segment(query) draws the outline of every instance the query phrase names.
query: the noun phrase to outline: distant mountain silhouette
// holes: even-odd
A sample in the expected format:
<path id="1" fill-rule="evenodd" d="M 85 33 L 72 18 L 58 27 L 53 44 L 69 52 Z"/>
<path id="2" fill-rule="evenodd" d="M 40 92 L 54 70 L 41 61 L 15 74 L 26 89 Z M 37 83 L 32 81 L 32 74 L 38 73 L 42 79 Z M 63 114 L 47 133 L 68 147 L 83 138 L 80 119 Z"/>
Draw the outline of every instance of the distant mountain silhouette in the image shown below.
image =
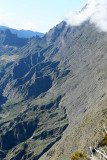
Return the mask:
<path id="1" fill-rule="evenodd" d="M 11 28 L 10 28 L 6 26 L 0 26 L 0 30 L 3 30 L 10 29 L 10 31 L 14 34 L 18 34 L 16 35 L 20 38 L 33 38 L 31 37 L 36 36 L 43 37 L 44 35 L 44 33 L 37 32 L 29 30 L 25 30 L 21 29 L 23 30 L 18 30 Z"/>

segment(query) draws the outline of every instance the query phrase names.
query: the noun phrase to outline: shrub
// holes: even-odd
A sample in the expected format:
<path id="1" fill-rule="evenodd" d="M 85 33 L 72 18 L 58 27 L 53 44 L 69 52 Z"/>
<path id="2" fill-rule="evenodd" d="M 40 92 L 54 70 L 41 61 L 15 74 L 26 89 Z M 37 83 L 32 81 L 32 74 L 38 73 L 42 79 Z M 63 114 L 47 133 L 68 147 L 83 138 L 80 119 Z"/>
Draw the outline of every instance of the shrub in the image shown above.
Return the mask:
<path id="1" fill-rule="evenodd" d="M 105 137 L 103 141 L 102 142 L 103 145 L 107 145 L 107 133 L 105 133 Z"/>
<path id="2" fill-rule="evenodd" d="M 79 159 L 83 160 L 87 160 L 87 156 L 83 153 L 79 152 L 76 152 L 75 154 L 71 156 L 71 160 L 81 160 Z"/>

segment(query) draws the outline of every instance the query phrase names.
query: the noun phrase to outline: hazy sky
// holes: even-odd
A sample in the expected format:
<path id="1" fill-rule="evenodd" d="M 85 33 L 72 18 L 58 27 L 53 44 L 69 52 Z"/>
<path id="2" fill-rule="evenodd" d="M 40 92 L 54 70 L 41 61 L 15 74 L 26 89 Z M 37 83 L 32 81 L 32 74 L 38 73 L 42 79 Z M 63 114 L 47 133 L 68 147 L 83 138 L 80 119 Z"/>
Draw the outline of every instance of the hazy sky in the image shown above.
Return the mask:
<path id="1" fill-rule="evenodd" d="M 78 10 L 88 1 L 86 0 L 0 0 L 0 25 L 3 25 L 18 29 L 28 29 L 42 32 L 46 32 L 57 24 L 61 22 L 65 17 L 65 16 L 69 11 L 73 11 Z"/>

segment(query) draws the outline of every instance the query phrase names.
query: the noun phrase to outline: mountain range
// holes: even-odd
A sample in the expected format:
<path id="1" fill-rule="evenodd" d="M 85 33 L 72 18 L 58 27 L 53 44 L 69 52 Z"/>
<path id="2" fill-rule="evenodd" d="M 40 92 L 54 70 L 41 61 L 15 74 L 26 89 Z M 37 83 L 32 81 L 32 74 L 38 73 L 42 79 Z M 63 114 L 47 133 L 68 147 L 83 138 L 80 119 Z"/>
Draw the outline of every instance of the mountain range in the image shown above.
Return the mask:
<path id="1" fill-rule="evenodd" d="M 78 151 L 83 152 L 89 156 L 89 147 L 90 145 L 94 146 L 95 142 L 99 143 L 103 138 L 102 131 L 104 130 L 103 125 L 107 126 L 107 50 L 107 32 L 99 32 L 94 24 L 91 24 L 87 21 L 78 26 L 73 26 L 67 25 L 65 21 L 63 21 L 57 25 L 42 37 L 24 38 L 19 38 L 9 30 L 0 31 L 0 158 L 6 160 L 68 160 L 72 154 Z M 107 150 L 106 145 L 103 149 Z"/>
<path id="2" fill-rule="evenodd" d="M 24 29 L 20 30 L 19 30 L 7 27 L 8 26 L 0 26 L 0 30 L 4 30 L 8 29 L 14 34 L 18 34 L 16 35 L 20 38 L 33 38 L 31 37 L 36 36 L 43 37 L 44 35 L 44 33 L 37 32 L 29 30 L 22 30 Z"/>

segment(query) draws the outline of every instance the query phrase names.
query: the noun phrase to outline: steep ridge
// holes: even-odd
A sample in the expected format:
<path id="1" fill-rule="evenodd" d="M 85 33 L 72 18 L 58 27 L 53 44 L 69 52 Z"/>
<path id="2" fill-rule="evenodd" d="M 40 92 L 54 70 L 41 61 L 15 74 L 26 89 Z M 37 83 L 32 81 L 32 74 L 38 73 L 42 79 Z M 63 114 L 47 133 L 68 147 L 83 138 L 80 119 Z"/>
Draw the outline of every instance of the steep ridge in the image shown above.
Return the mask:
<path id="1" fill-rule="evenodd" d="M 61 89 L 59 90 L 53 87 L 51 91 L 53 94 L 57 92 L 66 93 L 65 97 L 63 99 L 63 105 L 66 106 L 68 118 L 69 118 L 69 125 L 62 138 L 60 142 L 59 142 L 46 154 L 42 157 L 40 159 L 46 160 L 50 159 L 55 160 L 67 160 L 71 155 L 77 151 L 86 152 L 89 156 L 89 148 L 90 144 L 94 144 L 96 140 L 99 140 L 103 136 L 100 131 L 103 130 L 103 125 L 106 124 L 107 117 L 102 115 L 102 114 L 106 115 L 106 105 L 99 105 L 101 101 L 106 102 L 107 92 L 107 66 L 106 68 L 107 60 L 107 33 L 103 32 L 99 32 L 94 25 L 91 25 L 87 22 L 78 27 L 74 27 L 66 26 L 60 34 L 60 36 L 56 40 L 54 44 L 54 48 L 58 48 L 60 50 L 56 53 L 50 55 L 46 53 L 46 55 L 50 56 L 52 60 L 60 60 L 60 67 L 67 66 L 72 72 L 72 76 L 68 77 L 66 81 L 61 85 Z M 52 31 L 52 30 L 47 34 L 47 40 Z M 62 26 L 63 22 L 56 27 Z M 91 117 L 91 113 L 93 113 L 93 117 Z M 87 121 L 83 119 L 86 117 Z"/>
<path id="2" fill-rule="evenodd" d="M 49 31 L 44 38 L 34 38 L 28 41 L 28 43 L 19 49 L 10 53 L 21 56 L 16 60 L 12 61 L 11 64 L 4 67 L 4 72 L 0 81 L 0 95 L 3 102 L 1 103 L 0 122 L 1 128 L 0 137 L 1 141 L 0 145 L 1 153 L 1 158 L 10 159 L 32 159 L 38 159 L 67 160 L 74 153 L 78 150 L 88 153 L 90 143 L 94 143 L 95 141 L 100 139 L 102 135 L 98 132 L 103 129 L 103 124 L 106 124 L 106 108 L 107 86 L 107 66 L 106 68 L 107 60 L 107 33 L 98 31 L 94 25 L 90 25 L 88 21 L 78 27 L 67 26 L 66 22 L 61 22 L 61 23 Z M 7 139 L 8 145 L 6 145 L 5 139 Z M 12 140 L 15 143 L 11 143 Z M 30 133 L 28 128 L 30 128 Z"/>
<path id="3" fill-rule="evenodd" d="M 0 44 L 13 46 L 17 46 L 21 47 L 25 45 L 26 44 L 27 44 L 28 39 L 26 38 L 18 38 L 16 34 L 12 34 L 9 29 L 2 31 L 1 29 L 0 34 Z"/>

